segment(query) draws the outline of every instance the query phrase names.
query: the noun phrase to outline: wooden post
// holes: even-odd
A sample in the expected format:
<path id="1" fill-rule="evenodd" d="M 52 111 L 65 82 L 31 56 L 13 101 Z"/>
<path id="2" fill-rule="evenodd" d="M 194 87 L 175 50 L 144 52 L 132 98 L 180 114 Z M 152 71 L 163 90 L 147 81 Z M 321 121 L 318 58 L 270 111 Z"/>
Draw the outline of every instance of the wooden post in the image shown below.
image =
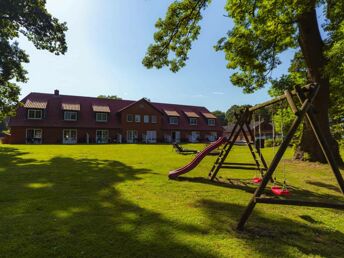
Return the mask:
<path id="1" fill-rule="evenodd" d="M 305 114 L 309 109 L 311 105 L 310 99 L 306 99 L 303 104 L 300 111 L 295 119 L 284 140 L 281 144 L 266 173 L 262 180 L 261 184 L 259 186 L 256 190 L 253 196 L 241 217 L 237 227 L 238 230 L 243 230 L 245 224 L 252 212 L 256 204 L 256 197 L 260 197 L 268 183 L 269 179 L 273 177 L 272 176 L 276 168 L 287 148 L 292 138 L 300 124 Z"/>

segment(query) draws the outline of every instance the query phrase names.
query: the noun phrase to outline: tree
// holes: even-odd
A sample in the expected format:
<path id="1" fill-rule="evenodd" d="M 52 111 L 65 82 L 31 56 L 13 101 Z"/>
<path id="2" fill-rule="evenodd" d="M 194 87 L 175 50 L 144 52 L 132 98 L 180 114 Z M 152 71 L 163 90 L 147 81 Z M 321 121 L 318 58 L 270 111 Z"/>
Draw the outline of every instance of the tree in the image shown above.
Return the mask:
<path id="1" fill-rule="evenodd" d="M 121 98 L 116 95 L 100 95 L 96 98 L 111 99 L 120 100 L 123 98 Z"/>
<path id="2" fill-rule="evenodd" d="M 211 113 L 216 116 L 222 126 L 224 126 L 228 124 L 228 121 L 227 121 L 225 112 L 223 112 L 219 110 L 216 110 L 212 112 Z"/>
<path id="3" fill-rule="evenodd" d="M 289 49 L 300 50 L 307 69 L 307 80 L 320 84 L 320 91 L 314 102 L 321 128 L 333 149 L 337 161 L 342 163 L 339 152 L 338 145 L 331 135 L 329 124 L 329 116 L 330 92 L 338 91 L 339 87 L 332 80 L 341 81 L 336 78 L 343 78 L 343 73 L 338 75 L 339 67 L 343 68 L 344 45 L 343 44 L 344 22 L 342 18 L 344 14 L 344 1 L 312 0 L 308 1 L 300 0 L 228 0 L 225 6 L 228 16 L 234 21 L 234 27 L 228 32 L 226 36 L 220 39 L 215 47 L 216 51 L 223 51 L 228 62 L 227 67 L 235 70 L 230 79 L 233 84 L 243 88 L 244 93 L 250 93 L 267 85 L 272 80 L 271 73 L 280 63 L 279 54 Z M 142 62 L 147 68 L 168 66 L 174 73 L 185 65 L 192 42 L 199 36 L 200 28 L 201 14 L 211 2 L 210 0 L 182 0 L 171 3 L 164 19 L 159 19 L 156 24 L 157 31 L 154 35 L 155 43 L 150 45 Z M 325 160 L 313 134 L 307 133 L 302 136 L 301 146 L 302 150 L 308 153 L 312 160 L 324 162 Z M 317 16 L 317 11 L 324 8 L 325 23 L 320 25 Z M 326 39 L 322 39 L 319 26 L 323 26 L 326 31 Z M 337 74 L 333 77 L 329 77 L 333 74 Z M 331 60 L 330 56 L 336 57 Z"/>
<path id="4" fill-rule="evenodd" d="M 61 23 L 55 18 L 50 15 L 46 9 L 46 0 L 1 0 L 0 3 L 0 121 L 6 116 L 12 115 L 19 103 L 20 87 L 14 82 L 27 82 L 27 72 L 22 65 L 29 62 L 29 56 L 19 47 L 19 43 L 15 40 L 20 36 L 25 36 L 28 40 L 32 42 L 37 49 L 43 49 L 58 55 L 63 54 L 67 51 L 67 47 L 65 37 L 65 32 L 67 29 L 66 23 Z"/>

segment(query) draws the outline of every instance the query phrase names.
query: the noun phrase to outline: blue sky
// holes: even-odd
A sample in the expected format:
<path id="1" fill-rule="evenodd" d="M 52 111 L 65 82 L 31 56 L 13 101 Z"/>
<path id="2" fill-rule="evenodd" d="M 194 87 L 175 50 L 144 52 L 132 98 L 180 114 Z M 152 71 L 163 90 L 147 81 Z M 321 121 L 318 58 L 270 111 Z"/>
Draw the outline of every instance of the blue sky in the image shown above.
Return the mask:
<path id="1" fill-rule="evenodd" d="M 205 106 L 212 111 L 217 109 L 225 111 L 233 104 L 255 104 L 269 99 L 266 88 L 253 94 L 243 94 L 241 89 L 234 86 L 230 83 L 229 78 L 231 71 L 227 69 L 224 54 L 215 52 L 213 47 L 217 40 L 224 35 L 232 26 L 232 22 L 224 16 L 225 12 L 223 8 L 226 0 L 215 0 L 203 14 L 202 29 L 200 37 L 193 45 L 187 66 L 177 73 L 173 73 L 166 69 L 153 69 L 147 70 L 141 63 L 148 45 L 153 42 L 154 24 L 158 17 L 164 17 L 167 8 L 171 0 L 97 0 L 47 0 L 47 6 L 49 11 L 62 21 L 66 21 L 69 29 L 67 33 L 68 52 L 64 55 L 56 56 L 46 51 L 36 50 L 31 43 L 24 39 L 20 39 L 21 47 L 25 49 L 30 56 L 31 62 L 25 66 L 29 73 L 29 82 L 22 85 L 22 96 L 34 91 L 51 93 L 55 89 L 59 89 L 61 94 L 89 96 L 108 95 L 117 95 L 125 99 L 139 99 L 145 96 L 155 102 L 163 102 Z M 278 76 L 287 70 L 291 51 L 282 56 L 282 65 L 274 72 L 273 76 Z"/>

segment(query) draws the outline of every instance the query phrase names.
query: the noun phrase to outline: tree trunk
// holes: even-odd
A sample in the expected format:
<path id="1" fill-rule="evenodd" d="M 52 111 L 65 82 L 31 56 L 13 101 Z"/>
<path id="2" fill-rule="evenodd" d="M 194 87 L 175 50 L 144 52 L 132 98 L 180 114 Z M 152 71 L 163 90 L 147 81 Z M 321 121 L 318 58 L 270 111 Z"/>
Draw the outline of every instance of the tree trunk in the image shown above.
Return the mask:
<path id="1" fill-rule="evenodd" d="M 315 7 L 313 9 L 302 14 L 298 19 L 299 37 L 299 42 L 308 70 L 309 79 L 313 82 L 320 84 L 320 90 L 314 102 L 314 106 L 316 111 L 316 116 L 320 124 L 323 133 L 329 144 L 332 148 L 333 153 L 338 164 L 342 165 L 343 162 L 340 156 L 338 144 L 332 136 L 330 131 L 328 110 L 329 112 L 330 85 L 328 77 L 324 75 L 324 69 L 326 62 L 323 51 L 324 45 L 320 34 Z M 327 162 L 325 158 L 308 122 L 305 119 L 301 141 L 297 149 L 294 157 L 298 159 L 303 159 L 306 152 L 307 154 L 307 159 L 324 163 Z"/>

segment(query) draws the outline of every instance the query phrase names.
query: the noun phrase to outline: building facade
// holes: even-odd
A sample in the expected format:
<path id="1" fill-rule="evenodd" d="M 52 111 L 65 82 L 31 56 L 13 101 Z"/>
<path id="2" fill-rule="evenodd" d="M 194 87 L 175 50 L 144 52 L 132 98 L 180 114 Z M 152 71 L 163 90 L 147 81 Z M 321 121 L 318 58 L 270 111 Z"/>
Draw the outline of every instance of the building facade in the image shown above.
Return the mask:
<path id="1" fill-rule="evenodd" d="M 14 144 L 43 144 L 110 143 L 146 143 L 169 142 L 194 142 L 213 141 L 221 135 L 223 130 L 215 116 L 204 107 L 160 103 L 156 103 L 143 99 L 136 101 L 107 99 L 64 95 L 60 95 L 57 89 L 54 94 L 38 93 L 31 93 L 22 100 L 23 106 L 19 107 L 15 116 L 10 119 L 9 124 L 11 135 L 7 142 Z"/>

